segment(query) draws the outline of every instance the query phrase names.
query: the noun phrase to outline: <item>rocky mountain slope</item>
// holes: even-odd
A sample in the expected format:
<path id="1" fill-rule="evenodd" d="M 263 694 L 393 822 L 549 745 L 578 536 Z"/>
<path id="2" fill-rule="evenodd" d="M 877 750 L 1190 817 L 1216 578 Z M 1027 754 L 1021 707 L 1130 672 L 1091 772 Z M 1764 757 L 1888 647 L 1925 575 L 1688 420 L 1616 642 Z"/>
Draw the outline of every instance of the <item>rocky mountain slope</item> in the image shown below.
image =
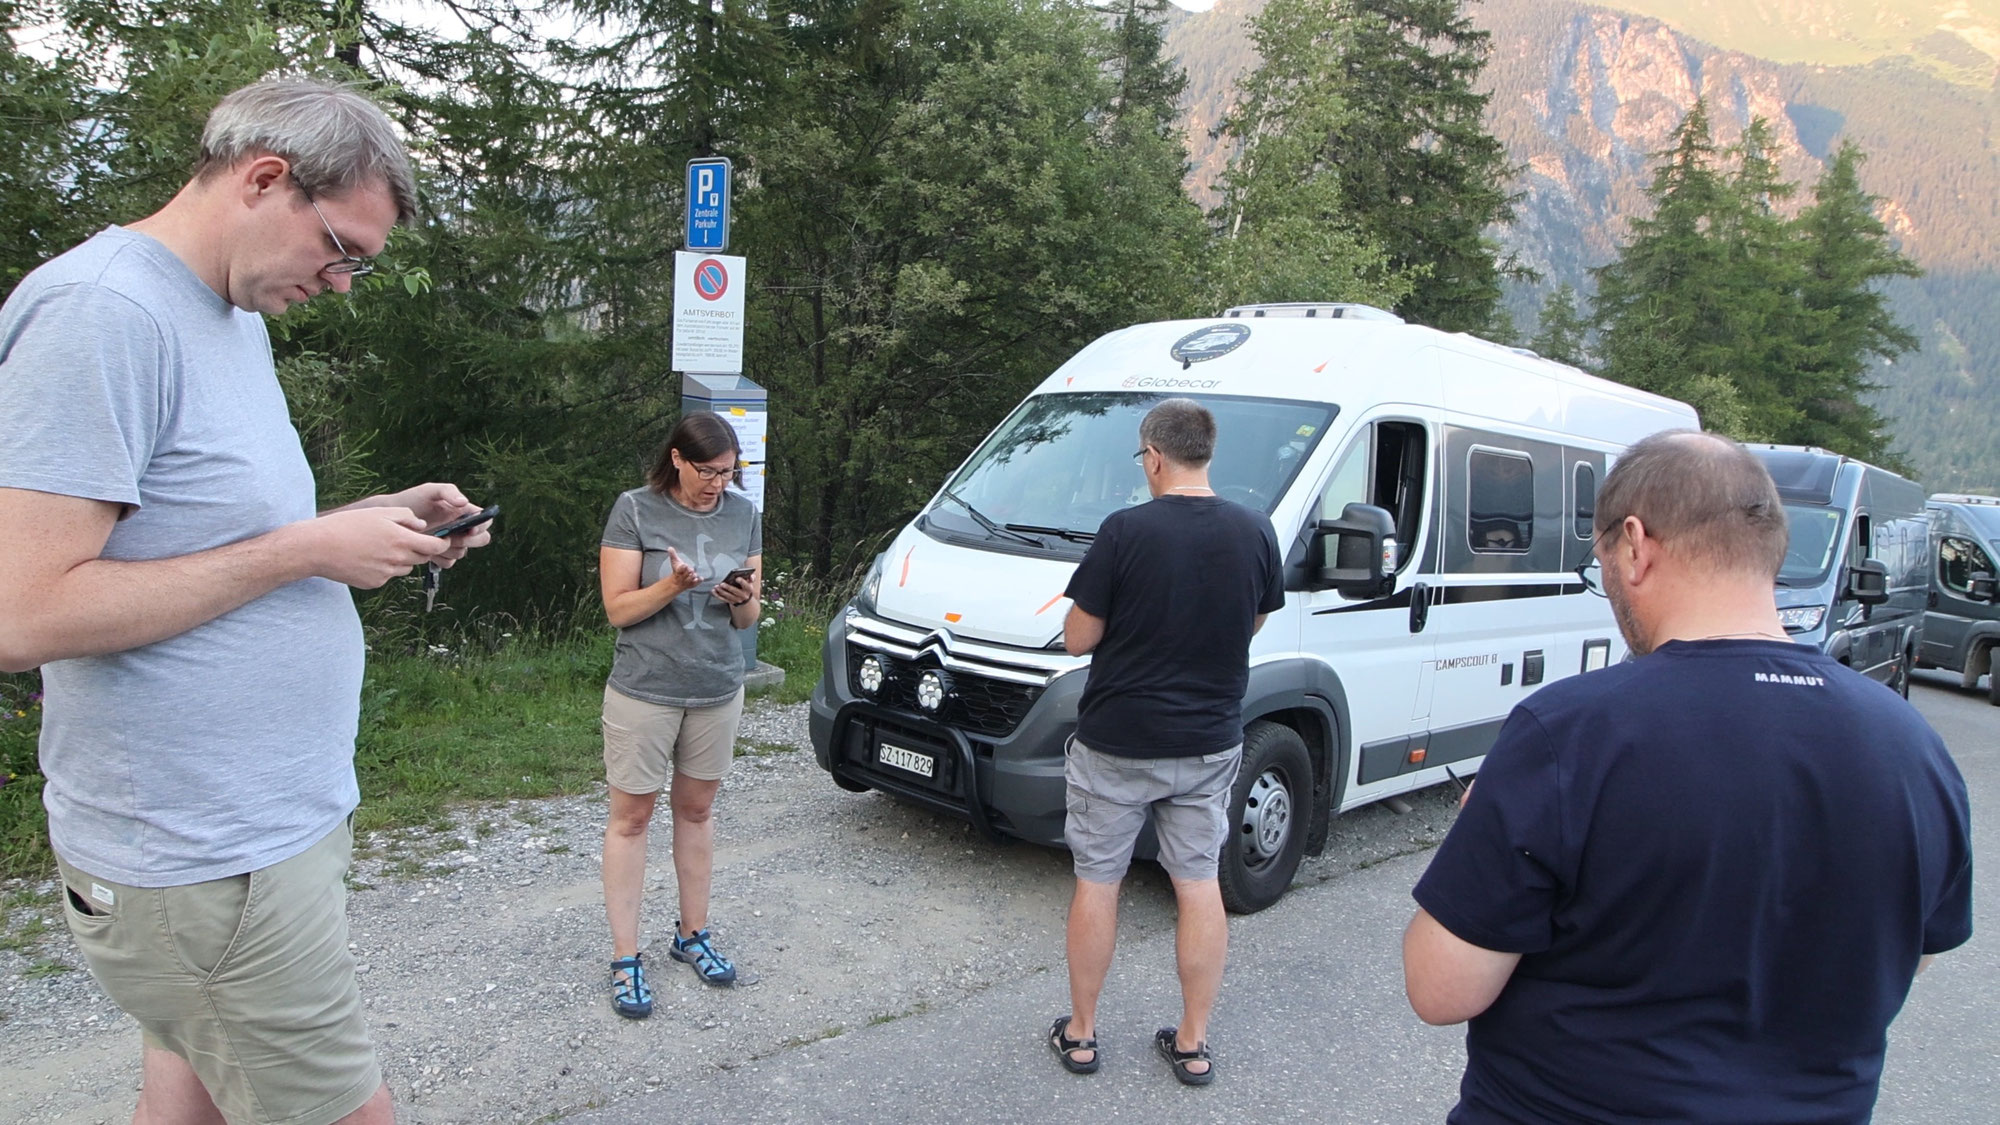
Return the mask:
<path id="1" fill-rule="evenodd" d="M 1936 489 L 2000 489 L 2000 95 L 1993 66 L 1982 73 L 1971 57 L 2000 58 L 2000 16 L 1953 15 L 1948 0 L 1893 0 L 1901 42 L 1921 43 L 1950 17 L 1967 64 L 1946 75 L 1909 52 L 1894 53 L 1881 35 L 1857 47 L 1880 24 L 1850 0 L 1758 0 L 1725 8 L 1718 0 L 1631 0 L 1625 8 L 1650 4 L 1746 41 L 1769 42 L 1772 27 L 1799 27 L 1790 58 L 1811 57 L 1802 45 L 1818 37 L 1830 58 L 1874 52 L 1865 67 L 1777 61 L 1712 45 L 1649 16 L 1557 0 L 1485 0 L 1470 9 L 1474 20 L 1493 34 L 1489 123 L 1521 167 L 1519 220 L 1500 235 L 1544 280 L 1517 293 L 1513 306 L 1524 332 L 1531 330 L 1540 293 L 1564 281 L 1588 289 L 1588 269 L 1611 259 L 1629 218 L 1646 206 L 1642 191 L 1658 154 L 1696 96 L 1707 99 L 1721 140 L 1728 143 L 1756 116 L 1772 123 L 1785 175 L 1809 186 L 1838 142 L 1852 138 L 1870 155 L 1863 181 L 1885 200 L 1881 213 L 1904 249 L 1928 270 L 1925 279 L 1897 284 L 1892 293 L 1900 316 L 1924 342 L 1922 351 L 1880 371 L 1877 403 L 1893 421 L 1900 446 L 1925 482 Z M 1193 188 L 1201 194 L 1228 159 L 1212 131 L 1233 100 L 1233 83 L 1256 61 L 1243 26 L 1262 0 L 1224 0 L 1213 12 L 1178 20 L 1168 44 L 1189 70 L 1188 121 Z"/>

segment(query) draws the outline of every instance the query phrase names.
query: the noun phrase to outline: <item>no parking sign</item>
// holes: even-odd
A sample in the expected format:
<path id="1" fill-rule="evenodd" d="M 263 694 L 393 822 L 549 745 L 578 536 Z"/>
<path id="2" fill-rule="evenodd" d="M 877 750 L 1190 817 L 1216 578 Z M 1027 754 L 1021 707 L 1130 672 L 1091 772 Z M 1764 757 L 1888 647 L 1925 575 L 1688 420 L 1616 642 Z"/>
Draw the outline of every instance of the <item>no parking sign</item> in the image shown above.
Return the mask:
<path id="1" fill-rule="evenodd" d="M 741 373 L 743 352 L 745 259 L 741 257 L 677 251 L 673 325 L 672 366 L 676 371 L 703 373 Z"/>

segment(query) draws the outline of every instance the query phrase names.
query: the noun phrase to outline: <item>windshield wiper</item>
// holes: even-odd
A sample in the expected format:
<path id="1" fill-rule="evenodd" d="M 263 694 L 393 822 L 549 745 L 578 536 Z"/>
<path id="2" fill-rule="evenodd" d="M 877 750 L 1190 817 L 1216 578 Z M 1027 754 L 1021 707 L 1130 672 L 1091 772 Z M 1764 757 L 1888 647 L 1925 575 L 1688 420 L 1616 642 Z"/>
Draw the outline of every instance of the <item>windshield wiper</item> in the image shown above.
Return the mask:
<path id="1" fill-rule="evenodd" d="M 1095 533 L 1065 528 L 1011 523 L 1004 525 L 1007 530 L 1057 537 L 1072 542 L 1089 542 L 1094 540 Z"/>
<path id="2" fill-rule="evenodd" d="M 1007 537 L 1024 544 L 1039 547 L 1045 546 L 1040 542 L 1013 529 L 1011 525 L 1004 527 L 996 523 L 981 512 L 950 488 L 944 488 L 940 494 L 962 507 L 974 521 L 990 534 L 996 537 Z"/>

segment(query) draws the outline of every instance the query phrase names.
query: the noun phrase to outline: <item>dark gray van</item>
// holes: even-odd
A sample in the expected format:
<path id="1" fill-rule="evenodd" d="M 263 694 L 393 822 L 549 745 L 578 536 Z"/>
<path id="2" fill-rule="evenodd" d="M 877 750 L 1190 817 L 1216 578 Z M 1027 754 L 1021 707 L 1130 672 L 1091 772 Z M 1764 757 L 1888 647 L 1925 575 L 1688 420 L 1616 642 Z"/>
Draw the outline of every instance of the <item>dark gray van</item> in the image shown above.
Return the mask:
<path id="1" fill-rule="evenodd" d="M 1929 498 L 1935 560 L 1918 666 L 1941 668 L 1960 672 L 1964 687 L 1975 688 L 1981 676 L 1992 670 L 1994 647 L 2000 640 L 2000 606 L 1996 606 L 1996 557 L 2000 557 L 2000 497 L 1940 493 Z M 2000 675 L 1993 676 L 1989 686 L 1989 701 L 2000 707 Z"/>
<path id="2" fill-rule="evenodd" d="M 1921 647 L 1931 575 L 1931 539 L 1923 489 L 1903 476 L 1852 458 L 1813 447 L 1750 445 L 1774 478 L 1788 517 L 1791 544 L 1777 580 L 1776 599 L 1784 625 L 1795 641 L 1819 645 L 1829 655 L 1907 696 L 1909 675 Z"/>

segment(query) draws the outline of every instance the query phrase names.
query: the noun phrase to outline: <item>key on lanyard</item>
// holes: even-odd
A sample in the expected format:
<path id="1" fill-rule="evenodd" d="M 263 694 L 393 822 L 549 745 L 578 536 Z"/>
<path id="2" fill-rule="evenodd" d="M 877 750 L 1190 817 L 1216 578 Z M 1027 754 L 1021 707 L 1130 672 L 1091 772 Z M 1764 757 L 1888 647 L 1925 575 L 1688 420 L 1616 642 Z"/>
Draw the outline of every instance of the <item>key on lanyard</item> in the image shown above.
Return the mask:
<path id="1" fill-rule="evenodd" d="M 441 568 L 435 563 L 426 563 L 422 583 L 425 601 L 425 613 L 430 612 L 434 606 L 438 591 Z"/>

